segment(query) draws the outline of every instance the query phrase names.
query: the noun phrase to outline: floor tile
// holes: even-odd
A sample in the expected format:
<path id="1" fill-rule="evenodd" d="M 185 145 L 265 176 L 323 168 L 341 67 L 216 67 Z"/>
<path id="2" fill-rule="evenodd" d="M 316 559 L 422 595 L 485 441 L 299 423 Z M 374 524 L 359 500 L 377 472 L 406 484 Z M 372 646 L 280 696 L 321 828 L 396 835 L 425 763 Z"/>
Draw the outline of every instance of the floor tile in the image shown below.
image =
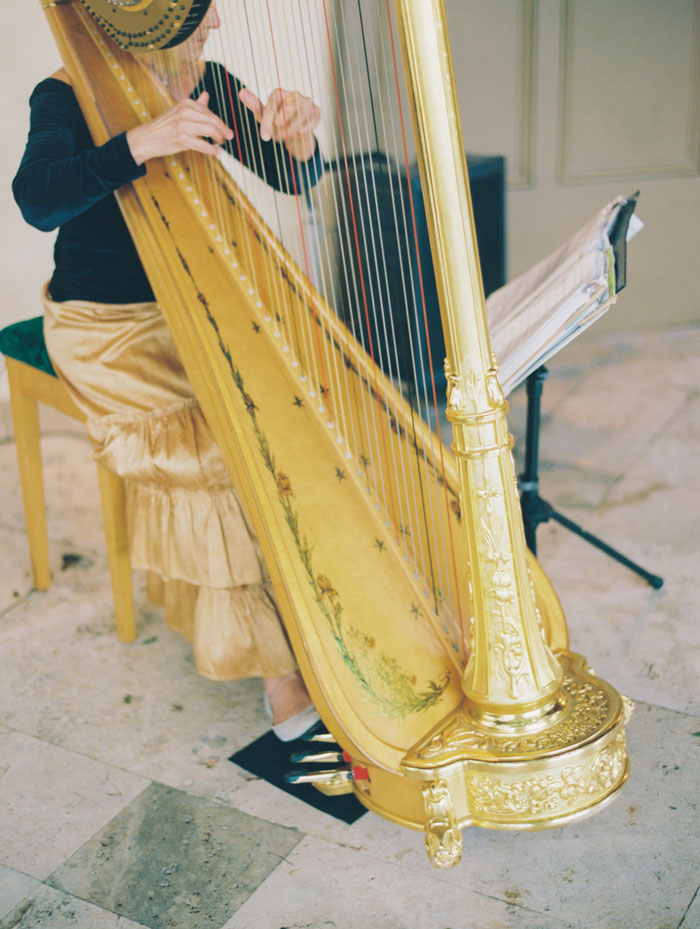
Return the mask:
<path id="1" fill-rule="evenodd" d="M 96 472 L 90 448 L 81 434 L 56 434 L 42 439 L 43 468 L 50 564 L 54 582 L 59 579 L 67 564 L 83 564 L 101 555 L 104 559 L 106 547 L 102 522 Z M 28 594 L 33 584 L 30 556 L 20 486 L 15 445 L 11 442 L 0 445 L 0 484 L 3 488 L 3 506 L 0 512 L 0 544 L 3 555 L 3 570 L 0 574 L 0 613 Z M 81 472 L 80 482 L 75 479 L 76 467 Z"/>
<path id="2" fill-rule="evenodd" d="M 348 826 L 343 821 L 310 806 L 301 800 L 279 789 L 262 779 L 252 778 L 238 787 L 231 793 L 229 802 L 237 809 L 254 816 L 282 825 L 299 830 L 330 842 L 342 844 L 348 841 Z"/>
<path id="3" fill-rule="evenodd" d="M 700 929 L 700 890 L 699 888 L 678 929 Z"/>
<path id="4" fill-rule="evenodd" d="M 689 392 L 676 383 L 673 376 L 673 361 L 632 360 L 617 368 L 607 368 L 589 374 L 574 393 L 570 394 L 557 406 L 556 415 L 541 431 L 542 460 L 556 460 L 558 455 L 565 464 L 596 472 L 619 474 L 646 448 L 655 431 L 681 407 Z"/>
<path id="5" fill-rule="evenodd" d="M 629 725 L 629 749 L 632 762 L 632 777 L 614 803 L 583 822 L 539 833 L 514 833 L 475 829 L 465 830 L 463 860 L 457 867 L 441 872 L 441 880 L 468 890 L 506 901 L 516 892 L 519 904 L 561 920 L 572 920 L 586 929 L 676 929 L 697 888 L 700 871 L 700 810 L 697 788 L 700 718 L 643 705 L 637 707 Z M 419 875 L 431 873 L 419 833 L 409 832 L 375 817 L 365 817 L 347 829 L 345 844 Z"/>
<path id="6" fill-rule="evenodd" d="M 0 677 L 0 718 L 22 730 L 140 774 L 223 801 L 243 780 L 226 758 L 270 728 L 262 708 L 261 684 L 254 680 L 212 683 L 195 673 L 191 645 L 165 628 L 161 611 L 147 603 L 141 573 L 134 574 L 138 639 L 132 646 L 121 645 L 116 638 L 96 476 L 90 447 L 81 435 L 56 434 L 43 440 L 49 535 L 53 582 L 48 593 L 31 592 L 29 604 L 18 603 L 31 589 L 28 551 L 19 494 L 14 447 L 0 447 L 0 478 L 13 488 L 8 509 L 0 517 L 0 543 L 7 541 L 8 568 L 0 581 L 0 637 L 4 669 Z M 89 701 L 85 701 L 85 682 L 100 680 Z M 109 716 L 111 738 L 105 741 L 101 720 Z M 2 618 L 2 608 L 18 607 Z M 74 480 L 77 467 L 85 479 Z M 27 635 L 35 645 L 27 648 Z"/>
<path id="7" fill-rule="evenodd" d="M 3 806 L 1 817 L 3 841 L 0 851 L 0 863 L 42 880 L 147 786 L 148 781 L 118 769 L 19 732 L 0 735 L 0 794 Z"/>
<path id="8" fill-rule="evenodd" d="M 579 514 L 566 513 L 567 509 L 589 508 L 597 503 L 625 469 L 645 447 L 656 431 L 678 411 L 688 393 L 700 389 L 700 375 L 694 362 L 700 349 L 700 327 L 690 327 L 679 332 L 623 334 L 569 345 L 550 365 L 550 374 L 543 387 L 540 463 L 541 495 L 575 520 Z M 514 412 L 509 421 L 517 438 L 516 458 L 522 454 L 525 416 L 525 394 L 520 392 L 513 402 Z"/>
<path id="9" fill-rule="evenodd" d="M 601 504 L 586 518 L 585 526 L 644 567 L 666 578 L 664 587 L 656 591 L 611 559 L 581 541 L 571 542 L 541 561 L 554 579 L 578 563 L 579 577 L 570 572 L 565 583 L 563 600 L 573 635 L 595 643 L 591 660 L 604 667 L 615 668 L 615 683 L 633 697 L 674 709 L 700 713 L 700 692 L 696 684 L 700 667 L 700 628 L 687 619 L 700 611 L 700 595 L 696 582 L 700 551 L 700 534 L 697 523 L 696 477 L 700 443 L 700 397 L 691 397 L 657 435 L 633 466 L 619 479 Z"/>
<path id="10" fill-rule="evenodd" d="M 0 614 L 16 605 L 28 596 L 33 587 L 33 582 L 28 544 L 25 532 L 0 525 L 0 550 L 2 554 L 2 569 L 0 573 Z"/>
<path id="11" fill-rule="evenodd" d="M 52 433 L 59 433 L 64 434 L 69 433 L 87 442 L 86 429 L 85 425 L 81 422 L 69 416 L 62 412 L 44 404 L 39 404 L 40 428 L 42 435 L 46 435 Z"/>
<path id="12" fill-rule="evenodd" d="M 280 865 L 258 890 L 225 925 L 224 929 L 324 929 L 334 927 L 345 929 L 366 929 L 369 925 L 387 929 L 471 929 L 491 927 L 501 929 L 564 929 L 572 924 L 515 904 L 498 900 L 440 880 L 440 872 L 420 874 L 410 873 L 395 865 L 340 847 L 307 837 Z"/>
<path id="13" fill-rule="evenodd" d="M 106 546 L 102 521 L 96 468 L 92 455 L 92 448 L 83 433 L 57 431 L 43 436 L 41 444 L 48 538 L 67 544 L 79 544 L 82 550 L 104 551 Z M 0 517 L 0 524 L 22 532 L 26 531 L 20 488 L 16 449 L 13 442 L 0 444 L 0 478 L 7 500 Z M 76 474 L 80 474 L 80 479 L 76 481 Z"/>
<path id="14" fill-rule="evenodd" d="M 3 368 L 2 363 L 0 363 L 0 441 L 6 440 L 13 435 L 13 429 L 10 404 L 9 399 L 9 385 L 6 372 Z"/>
<path id="15" fill-rule="evenodd" d="M 155 929 L 162 926 L 176 925 L 181 929 L 219 928 L 296 846 L 303 834 L 250 817 L 233 809 L 154 783 L 51 876 L 51 885 Z"/>
<path id="16" fill-rule="evenodd" d="M 37 880 L 25 874 L 0 865 L 0 919 L 5 916 L 16 906 L 32 894 L 39 885 Z"/>
<path id="17" fill-rule="evenodd" d="M 270 726 L 263 709 L 260 681 L 253 679 L 219 683 L 205 680 L 195 670 L 190 643 L 165 628 L 161 613 L 143 603 L 144 593 L 137 587 L 138 639 L 127 645 L 116 640 L 107 566 L 97 563 L 83 570 L 75 566 L 61 576 L 47 593 L 33 593 L 27 602 L 0 618 L 3 672 L 0 676 L 0 721 L 21 730 L 122 769 L 212 798 L 226 801 L 235 787 L 245 782 L 245 776 L 227 760 L 232 753 L 260 736 Z M 109 736 L 105 735 L 104 721 L 109 719 Z"/>
<path id="18" fill-rule="evenodd" d="M 3 919 L 0 919 L 0 929 L 145 929 L 136 923 L 84 901 L 63 893 L 45 885 L 40 885 L 39 889 L 30 897 L 25 900 Z"/>

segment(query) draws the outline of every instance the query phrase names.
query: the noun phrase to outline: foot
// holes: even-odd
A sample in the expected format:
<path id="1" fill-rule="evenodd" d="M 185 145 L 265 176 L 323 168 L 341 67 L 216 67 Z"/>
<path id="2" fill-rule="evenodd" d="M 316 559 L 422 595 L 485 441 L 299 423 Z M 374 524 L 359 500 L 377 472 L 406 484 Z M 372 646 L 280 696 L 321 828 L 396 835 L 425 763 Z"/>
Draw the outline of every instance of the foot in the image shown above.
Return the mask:
<path id="1" fill-rule="evenodd" d="M 272 715 L 273 725 L 277 725 L 295 716 L 312 705 L 311 699 L 299 671 L 296 671 L 281 677 L 263 679 L 264 689 L 268 697 Z"/>

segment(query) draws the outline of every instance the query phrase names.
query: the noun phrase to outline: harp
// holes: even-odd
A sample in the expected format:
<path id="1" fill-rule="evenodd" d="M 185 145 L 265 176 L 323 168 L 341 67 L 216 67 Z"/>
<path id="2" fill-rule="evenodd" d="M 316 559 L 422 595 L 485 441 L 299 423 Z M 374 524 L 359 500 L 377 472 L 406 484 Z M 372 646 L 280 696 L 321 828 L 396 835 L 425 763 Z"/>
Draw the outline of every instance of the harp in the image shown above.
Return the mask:
<path id="1" fill-rule="evenodd" d="M 439 868 L 459 861 L 462 826 L 541 829 L 583 817 L 613 799 L 629 775 L 624 730 L 630 704 L 568 649 L 566 624 L 556 594 L 536 561 L 526 553 L 506 418 L 507 407 L 490 347 L 442 0 L 362 0 L 356 9 L 375 16 L 375 46 L 343 48 L 343 5 L 317 0 L 282 3 L 218 0 L 221 17 L 237 15 L 233 36 L 255 33 L 277 71 L 285 42 L 302 78 L 330 101 L 325 112 L 340 174 L 328 197 L 346 246 L 329 250 L 327 237 L 307 235 L 302 217 L 308 193 L 294 189 L 300 260 L 295 261 L 249 197 L 245 180 L 237 183 L 223 165 L 188 153 L 150 162 L 147 176 L 118 192 L 120 205 L 195 391 L 263 548 L 286 627 L 310 693 L 330 732 L 352 761 L 352 789 L 365 806 L 403 826 L 423 830 L 429 858 Z M 426 401 L 407 398 L 401 388 L 394 308 L 382 283 L 387 271 L 375 193 L 356 156 L 368 111 L 357 104 L 363 93 L 351 81 L 365 68 L 392 95 L 391 116 L 398 162 L 408 164 L 410 125 L 414 128 L 446 343 L 447 413 L 454 435 L 450 452 L 427 422 L 439 406 L 429 372 L 413 373 Z M 43 5 L 96 144 L 157 114 L 173 102 L 152 61 L 155 48 L 171 58 L 204 17 L 210 0 L 56 0 Z M 422 327 L 421 281 L 402 265 L 417 251 L 410 196 L 394 200 L 393 223 L 406 244 L 388 259 L 402 266 L 406 322 L 401 327 L 410 350 Z M 349 312 L 338 303 L 329 267 L 345 279 L 354 304 Z M 321 65 L 316 77 L 305 72 L 312 58 Z M 344 253 L 358 260 L 351 270 Z"/>

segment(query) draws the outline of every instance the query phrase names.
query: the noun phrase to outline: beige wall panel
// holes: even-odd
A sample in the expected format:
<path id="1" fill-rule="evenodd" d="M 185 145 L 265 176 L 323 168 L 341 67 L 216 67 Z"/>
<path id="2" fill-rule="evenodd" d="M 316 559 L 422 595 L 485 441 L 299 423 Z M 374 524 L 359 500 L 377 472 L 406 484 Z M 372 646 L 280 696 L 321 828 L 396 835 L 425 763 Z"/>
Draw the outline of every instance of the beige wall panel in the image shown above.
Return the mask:
<path id="1" fill-rule="evenodd" d="M 601 97 L 590 92 L 607 58 L 580 57 L 570 75 L 576 74 L 587 92 L 569 88 L 577 102 L 576 123 L 571 122 L 571 131 L 583 137 L 582 125 L 595 134 L 594 144 L 587 141 L 586 156 L 575 163 L 590 174 L 564 183 L 561 176 L 561 141 L 564 136 L 562 82 L 567 55 L 567 37 L 571 38 L 571 24 L 566 25 L 566 0 L 538 0 L 535 144 L 537 185 L 531 190 L 512 190 L 508 196 L 508 267 L 511 277 L 525 270 L 561 243 L 608 200 L 641 189 L 638 211 L 646 226 L 630 245 L 628 286 L 613 309 L 592 329 L 592 336 L 607 331 L 660 327 L 700 320 L 700 176 L 673 168 L 670 174 L 640 175 L 641 166 L 666 159 L 666 167 L 683 152 L 676 134 L 672 149 L 664 137 L 665 127 L 659 120 L 650 120 L 646 126 L 647 146 L 641 161 L 636 137 L 605 123 L 615 81 L 608 65 L 608 91 Z M 612 45 L 638 43 L 643 48 L 649 72 L 657 75 L 677 67 L 663 41 L 655 43 L 655 20 L 647 18 L 640 32 L 638 23 L 627 41 L 621 23 L 632 7 L 641 11 L 651 6 L 664 10 L 666 34 L 677 35 L 689 28 L 689 10 L 697 28 L 697 5 L 680 0 L 652 3 L 642 0 L 609 0 L 598 18 L 602 33 L 610 34 Z M 679 66 L 687 76 L 687 84 L 677 79 L 683 91 L 682 119 L 691 121 L 688 102 L 697 91 L 700 74 L 689 74 L 688 57 L 689 41 L 686 36 L 686 56 Z M 597 0 L 575 0 L 576 13 L 583 9 L 602 8 Z M 669 100 L 667 106 L 676 113 L 671 124 L 679 127 L 678 108 Z M 609 153 L 608 133 L 614 134 L 614 162 Z M 643 74 L 638 81 L 640 99 L 647 90 Z M 591 176 L 592 168 L 605 168 L 603 177 Z M 636 105 L 638 109 L 646 105 L 643 98 Z M 633 96 L 634 84 L 626 93 Z M 606 131 L 594 129 L 605 124 Z"/>
<path id="2" fill-rule="evenodd" d="M 532 122 L 534 101 L 534 70 L 533 45 L 535 34 L 536 0 L 455 0 L 445 0 L 453 50 L 455 77 L 459 90 L 459 99 L 466 145 L 470 152 L 482 154 L 501 154 L 506 155 L 509 187 L 529 187 L 534 181 Z"/>
<path id="3" fill-rule="evenodd" d="M 699 172 L 698 113 L 700 109 L 700 87 L 698 81 L 698 56 L 700 52 L 700 5 L 694 0 L 564 0 L 560 98 L 562 109 L 559 130 L 560 173 L 563 183 L 586 180 L 654 176 L 682 176 Z"/>

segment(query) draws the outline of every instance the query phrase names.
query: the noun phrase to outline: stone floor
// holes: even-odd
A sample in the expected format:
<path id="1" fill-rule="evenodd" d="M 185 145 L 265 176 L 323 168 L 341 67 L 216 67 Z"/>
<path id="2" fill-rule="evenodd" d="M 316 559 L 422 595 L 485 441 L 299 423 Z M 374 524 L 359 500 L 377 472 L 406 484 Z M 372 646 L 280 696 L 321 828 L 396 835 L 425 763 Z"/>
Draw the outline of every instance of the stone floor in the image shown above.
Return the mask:
<path id="1" fill-rule="evenodd" d="M 49 592 L 32 591 L 8 404 L 0 405 L 0 474 L 2 479 L 0 609 L 0 929 L 129 929 L 167 927 L 182 929 L 366 929 L 700 929 L 700 688 L 700 589 L 700 538 L 697 477 L 700 450 L 700 327 L 649 334 L 619 335 L 570 345 L 553 363 L 544 394 L 542 495 L 666 580 L 660 591 L 554 523 L 538 529 L 539 554 L 565 606 L 574 648 L 637 705 L 628 729 L 633 775 L 618 801 L 583 823 L 535 834 L 468 830 L 462 865 L 444 873 L 430 869 L 419 836 L 368 814 L 350 826 L 312 809 L 229 763 L 227 757 L 267 730 L 258 681 L 213 684 L 196 676 L 188 644 L 164 629 L 161 617 L 137 588 L 139 623 L 137 642 L 122 646 L 115 638 L 95 472 L 81 427 L 56 415 L 45 416 L 43 445 L 54 582 Z M 523 433 L 524 397 L 517 393 L 509 422 L 517 437 Z"/>

